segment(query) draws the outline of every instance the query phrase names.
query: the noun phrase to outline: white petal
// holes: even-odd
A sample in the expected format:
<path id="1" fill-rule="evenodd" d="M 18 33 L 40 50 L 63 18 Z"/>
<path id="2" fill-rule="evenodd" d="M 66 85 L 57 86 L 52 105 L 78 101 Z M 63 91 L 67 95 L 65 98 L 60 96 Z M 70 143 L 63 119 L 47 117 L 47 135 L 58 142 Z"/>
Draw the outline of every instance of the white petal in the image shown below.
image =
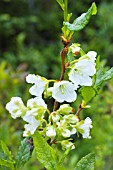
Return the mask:
<path id="1" fill-rule="evenodd" d="M 76 87 L 70 82 L 66 81 L 62 81 L 57 83 L 56 84 L 55 82 L 54 87 L 51 88 L 52 93 L 52 97 L 57 100 L 57 101 L 61 103 L 65 101 L 70 102 L 72 102 L 76 100 L 77 95 L 75 91 Z"/>
<path id="2" fill-rule="evenodd" d="M 20 97 L 12 97 L 10 102 L 6 104 L 6 108 L 9 112 L 10 113 L 11 113 L 12 118 L 16 119 L 16 118 L 21 116 L 22 112 L 21 110 L 21 106 L 25 106 L 24 105 Z"/>
<path id="3" fill-rule="evenodd" d="M 40 124 L 40 122 L 38 121 L 34 121 L 33 124 L 25 124 L 24 129 L 25 127 L 25 130 L 23 134 L 23 136 L 26 136 L 33 135 L 37 128 Z"/>
<path id="4" fill-rule="evenodd" d="M 47 128 L 46 135 L 47 136 L 51 138 L 55 137 L 56 136 L 56 132 L 55 129 L 51 126 Z"/>
<path id="5" fill-rule="evenodd" d="M 71 133 L 70 130 L 66 129 L 64 129 L 62 133 L 62 136 L 65 138 L 70 137 Z"/>
<path id="6" fill-rule="evenodd" d="M 91 61 L 94 62 L 96 59 L 97 53 L 94 51 L 89 51 L 87 54 Z"/>
<path id="7" fill-rule="evenodd" d="M 32 107 L 30 108 L 34 107 L 43 106 L 41 107 L 47 108 L 47 106 L 42 98 L 38 97 L 34 97 L 36 98 L 32 98 L 27 101 L 27 107 Z"/>
<path id="8" fill-rule="evenodd" d="M 35 85 L 32 86 L 29 90 L 30 94 L 34 95 L 35 96 L 42 97 L 42 94 L 44 90 L 44 86 L 39 86 L 35 84 Z"/>
<path id="9" fill-rule="evenodd" d="M 33 84 L 34 82 L 34 84 L 38 82 L 38 77 L 37 76 L 33 74 L 28 74 L 30 75 L 26 76 L 26 82 L 29 83 Z"/>

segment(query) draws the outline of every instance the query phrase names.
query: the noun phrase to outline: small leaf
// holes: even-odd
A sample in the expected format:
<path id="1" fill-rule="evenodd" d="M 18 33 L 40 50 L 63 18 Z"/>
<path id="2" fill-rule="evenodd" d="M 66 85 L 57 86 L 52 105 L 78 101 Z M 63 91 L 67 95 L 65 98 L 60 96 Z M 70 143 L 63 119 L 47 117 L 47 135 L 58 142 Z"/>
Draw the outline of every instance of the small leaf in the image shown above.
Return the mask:
<path id="1" fill-rule="evenodd" d="M 57 0 L 58 3 L 61 7 L 64 12 L 64 8 L 65 4 L 64 6 L 64 1 L 62 0 Z"/>
<path id="2" fill-rule="evenodd" d="M 46 140 L 43 138 L 41 134 L 37 131 L 37 133 L 36 131 L 33 138 L 34 144 L 34 145 L 36 152 L 37 159 L 44 165 L 44 167 L 48 169 L 49 170 L 56 170 L 56 156 L 54 151 L 52 147 L 50 147 Z"/>
<path id="3" fill-rule="evenodd" d="M 75 21 L 71 24 L 68 22 L 64 22 L 64 25 L 71 31 L 77 31 L 81 30 L 88 24 L 89 20 L 91 17 L 91 15 L 95 15 L 97 12 L 97 8 L 95 3 L 94 2 L 87 12 L 82 14 L 81 16 L 74 20 Z"/>
<path id="4" fill-rule="evenodd" d="M 87 87 L 83 87 L 81 90 L 81 93 L 83 98 L 86 103 L 90 101 L 96 94 L 95 89 L 94 91 L 93 87 L 89 86 L 85 86 Z"/>
<path id="5" fill-rule="evenodd" d="M 0 164 L 1 166 L 5 166 L 11 169 L 12 170 L 14 170 L 14 166 L 13 162 L 7 160 L 1 159 L 0 160 Z"/>
<path id="6" fill-rule="evenodd" d="M 13 161 L 11 151 L 9 151 L 8 147 L 6 145 L 3 141 L 0 141 L 0 143 L 1 147 L 4 152 L 5 155 L 7 155 L 10 161 Z"/>
<path id="7" fill-rule="evenodd" d="M 105 68 L 101 67 L 100 68 L 97 73 L 96 76 L 96 78 L 95 89 L 99 89 L 104 82 L 108 80 L 113 78 L 113 67 L 107 71 L 106 70 Z"/>
<path id="8" fill-rule="evenodd" d="M 16 168 L 18 169 L 22 167 L 23 167 L 24 164 L 30 159 L 31 155 L 30 146 L 31 146 L 28 141 L 29 141 L 28 138 L 25 138 L 21 143 L 20 148 L 19 146 L 18 152 L 16 158 Z"/>
<path id="9" fill-rule="evenodd" d="M 75 170 L 94 170 L 95 166 L 95 154 L 93 153 L 91 153 L 89 154 L 84 157 L 79 161 L 74 169 Z"/>

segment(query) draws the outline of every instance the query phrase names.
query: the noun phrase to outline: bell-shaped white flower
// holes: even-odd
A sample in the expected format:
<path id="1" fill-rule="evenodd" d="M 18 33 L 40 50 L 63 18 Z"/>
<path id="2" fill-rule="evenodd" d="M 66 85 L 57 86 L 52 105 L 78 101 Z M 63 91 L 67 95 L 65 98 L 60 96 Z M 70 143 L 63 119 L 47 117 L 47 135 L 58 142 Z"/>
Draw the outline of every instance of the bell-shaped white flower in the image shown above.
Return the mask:
<path id="1" fill-rule="evenodd" d="M 79 120 L 77 116 L 73 114 L 68 114 L 70 115 L 66 115 L 63 117 L 65 120 L 65 121 L 71 124 L 75 124 L 79 122 Z"/>
<path id="2" fill-rule="evenodd" d="M 63 81 L 55 83 L 54 82 L 54 87 L 49 88 L 52 92 L 52 97 L 58 101 L 60 103 L 65 102 L 63 101 L 71 102 L 75 101 L 77 97 L 77 95 L 75 91 L 76 90 L 78 86 L 76 86 L 70 82 L 68 81 Z"/>
<path id="3" fill-rule="evenodd" d="M 45 88 L 48 83 L 48 80 L 43 77 L 34 75 L 35 74 L 30 74 L 26 77 L 26 81 L 29 83 L 34 84 L 29 90 L 30 94 L 34 95 L 35 96 L 42 97 L 42 93 L 44 92 Z"/>
<path id="4" fill-rule="evenodd" d="M 62 136 L 65 138 L 67 138 L 71 136 L 71 131 L 67 129 L 62 129 L 63 133 L 62 131 Z"/>
<path id="5" fill-rule="evenodd" d="M 12 97 L 10 102 L 6 104 L 6 108 L 9 112 L 10 113 L 12 118 L 16 119 L 16 118 L 21 116 L 25 110 L 25 107 L 23 102 L 21 98 L 19 97 Z"/>
<path id="6" fill-rule="evenodd" d="M 92 62 L 87 59 L 83 59 L 83 60 L 78 61 L 69 73 L 68 76 L 69 74 L 69 79 L 76 85 L 87 86 L 91 86 L 92 84 L 92 80 L 90 76 L 93 76 L 96 72 L 95 63 Z"/>
<path id="7" fill-rule="evenodd" d="M 85 130 L 84 131 L 83 135 L 82 133 L 83 138 L 91 138 L 90 133 L 90 129 L 94 126 L 90 125 L 92 124 L 92 120 L 88 117 L 84 120 L 84 123 L 83 124 L 79 126 L 79 129 Z"/>
<path id="8" fill-rule="evenodd" d="M 49 138 L 54 138 L 56 135 L 56 131 L 54 127 L 53 126 L 49 126 L 48 128 L 47 126 L 46 136 L 51 137 Z"/>
<path id="9" fill-rule="evenodd" d="M 71 150 L 75 149 L 75 145 L 71 142 L 67 140 L 63 140 L 61 143 L 63 151 L 64 150 L 65 150 L 69 148 L 71 148 Z"/>
<path id="10" fill-rule="evenodd" d="M 56 113 L 58 112 L 52 112 L 49 117 L 49 119 L 53 121 L 54 122 L 58 122 L 60 120 L 60 116 Z"/>
<path id="11" fill-rule="evenodd" d="M 40 121 L 39 121 L 35 119 L 31 122 L 33 123 L 25 124 L 24 129 L 25 127 L 25 132 L 24 130 L 23 136 L 26 136 L 24 137 L 28 136 L 33 135 L 37 128 L 40 124 Z"/>
<path id="12" fill-rule="evenodd" d="M 62 105 L 61 105 L 59 109 L 56 111 L 60 114 L 67 115 L 68 114 L 72 112 L 73 112 L 73 108 L 68 104 L 64 104 Z"/>
<path id="13" fill-rule="evenodd" d="M 73 55 L 78 55 L 80 52 L 80 44 L 73 43 L 69 48 L 67 56 L 68 55 L 70 55 L 70 53 L 75 54 Z"/>

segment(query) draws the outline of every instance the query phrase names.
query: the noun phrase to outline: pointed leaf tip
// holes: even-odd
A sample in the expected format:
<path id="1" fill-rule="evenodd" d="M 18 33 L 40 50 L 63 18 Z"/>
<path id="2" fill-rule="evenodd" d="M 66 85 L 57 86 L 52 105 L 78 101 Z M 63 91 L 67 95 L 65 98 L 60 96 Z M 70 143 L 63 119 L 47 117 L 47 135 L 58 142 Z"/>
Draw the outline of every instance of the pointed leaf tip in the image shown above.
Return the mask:
<path id="1" fill-rule="evenodd" d="M 97 7 L 95 3 L 95 1 L 92 5 L 92 15 L 96 15 L 97 13 Z"/>

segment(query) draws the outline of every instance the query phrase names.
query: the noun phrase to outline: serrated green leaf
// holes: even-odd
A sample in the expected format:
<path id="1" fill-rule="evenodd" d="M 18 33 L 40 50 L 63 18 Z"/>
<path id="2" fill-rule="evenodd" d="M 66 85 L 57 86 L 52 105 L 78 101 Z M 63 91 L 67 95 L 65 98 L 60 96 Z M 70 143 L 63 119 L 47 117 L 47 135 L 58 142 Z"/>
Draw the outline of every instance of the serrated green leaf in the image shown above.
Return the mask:
<path id="1" fill-rule="evenodd" d="M 75 21 L 71 24 L 68 22 L 64 22 L 64 24 L 67 28 L 68 29 L 71 31 L 79 31 L 83 29 L 88 23 L 91 17 L 91 15 L 95 15 L 97 12 L 97 8 L 95 3 L 94 2 L 87 12 L 82 14 L 81 16 L 74 20 Z"/>
<path id="2" fill-rule="evenodd" d="M 15 161 L 16 159 L 16 168 L 18 169 L 22 167 L 23 167 L 24 164 L 30 159 L 31 155 L 30 149 L 30 145 L 28 141 L 28 138 L 25 138 L 22 142 L 21 140 L 21 144 L 19 148 L 17 153 L 16 157 Z"/>
<path id="3" fill-rule="evenodd" d="M 0 141 L 0 144 L 2 149 L 5 155 L 6 154 L 11 162 L 12 160 L 13 162 L 11 151 L 10 152 L 6 144 L 2 141 Z"/>
<path id="4" fill-rule="evenodd" d="M 100 68 L 98 71 L 96 75 L 96 79 L 95 88 L 98 89 L 99 89 L 104 82 L 113 78 L 113 67 L 107 71 L 106 70 L 105 68 L 101 67 Z"/>
<path id="5" fill-rule="evenodd" d="M 89 154 L 84 157 L 79 161 L 74 169 L 75 170 L 94 170 L 95 168 L 95 154 L 93 153 L 91 153 Z"/>
<path id="6" fill-rule="evenodd" d="M 36 131 L 33 137 L 34 145 L 36 152 L 37 159 L 43 164 L 46 169 L 51 170 L 56 170 L 56 158 L 55 153 L 52 147 L 50 147 L 46 140 L 43 138 L 41 134 L 37 131 L 37 133 Z"/>
<path id="7" fill-rule="evenodd" d="M 11 169 L 12 170 L 16 169 L 14 167 L 14 166 L 13 162 L 7 160 L 1 159 L 0 160 L 0 164 L 1 166 L 5 166 Z"/>
<path id="8" fill-rule="evenodd" d="M 90 101 L 96 94 L 95 90 L 92 88 L 94 87 L 88 86 L 87 87 L 83 87 L 81 90 L 81 94 L 83 98 L 86 103 Z"/>
<path id="9" fill-rule="evenodd" d="M 57 0 L 58 3 L 61 7 L 64 12 L 64 8 L 65 4 L 64 6 L 64 1 L 62 0 Z"/>

